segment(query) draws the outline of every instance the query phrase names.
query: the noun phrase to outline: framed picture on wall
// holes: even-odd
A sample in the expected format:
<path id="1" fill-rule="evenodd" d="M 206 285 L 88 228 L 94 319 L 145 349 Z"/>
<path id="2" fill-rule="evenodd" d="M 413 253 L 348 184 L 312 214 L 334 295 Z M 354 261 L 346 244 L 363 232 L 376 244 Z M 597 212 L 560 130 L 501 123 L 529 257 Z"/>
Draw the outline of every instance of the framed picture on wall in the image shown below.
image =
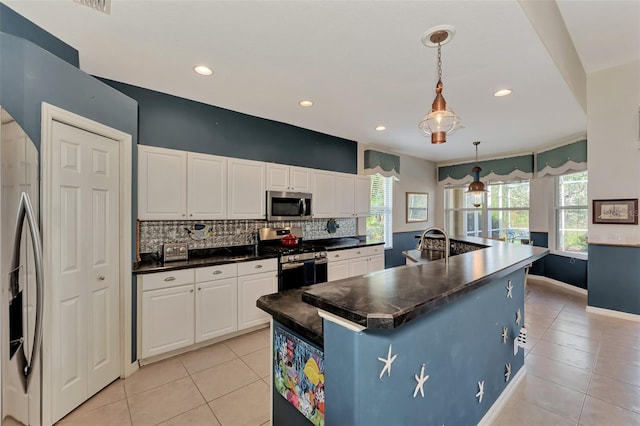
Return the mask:
<path id="1" fill-rule="evenodd" d="M 593 200 L 593 208 L 592 223 L 597 224 L 638 224 L 638 199 L 612 199 L 610 200 Z"/>
<path id="2" fill-rule="evenodd" d="M 406 192 L 406 223 L 421 222 L 428 221 L 428 193 L 424 193 Z"/>

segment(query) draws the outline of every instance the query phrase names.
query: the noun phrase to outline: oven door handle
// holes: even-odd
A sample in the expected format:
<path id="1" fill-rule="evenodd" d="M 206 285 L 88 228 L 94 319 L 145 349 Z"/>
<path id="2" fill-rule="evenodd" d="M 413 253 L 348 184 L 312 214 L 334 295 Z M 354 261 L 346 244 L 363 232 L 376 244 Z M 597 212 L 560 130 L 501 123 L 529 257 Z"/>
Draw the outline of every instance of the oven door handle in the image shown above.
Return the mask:
<path id="1" fill-rule="evenodd" d="M 285 270 L 296 269 L 304 266 L 304 263 L 298 262 L 294 262 L 296 263 L 287 263 L 282 265 L 282 269 L 283 271 Z"/>
<path id="2" fill-rule="evenodd" d="M 328 259 L 324 258 L 320 259 L 319 259 L 315 261 L 315 264 L 318 265 L 326 264 L 328 263 Z"/>

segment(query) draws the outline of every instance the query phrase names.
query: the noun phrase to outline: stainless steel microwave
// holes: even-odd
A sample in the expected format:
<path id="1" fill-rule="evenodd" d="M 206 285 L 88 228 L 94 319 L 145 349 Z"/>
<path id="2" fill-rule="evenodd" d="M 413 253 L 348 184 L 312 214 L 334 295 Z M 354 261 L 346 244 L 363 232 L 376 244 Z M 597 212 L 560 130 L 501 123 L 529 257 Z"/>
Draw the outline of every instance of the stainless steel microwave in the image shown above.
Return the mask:
<path id="1" fill-rule="evenodd" d="M 271 191 L 267 191 L 267 220 L 306 220 L 312 218 L 312 193 L 291 192 Z"/>

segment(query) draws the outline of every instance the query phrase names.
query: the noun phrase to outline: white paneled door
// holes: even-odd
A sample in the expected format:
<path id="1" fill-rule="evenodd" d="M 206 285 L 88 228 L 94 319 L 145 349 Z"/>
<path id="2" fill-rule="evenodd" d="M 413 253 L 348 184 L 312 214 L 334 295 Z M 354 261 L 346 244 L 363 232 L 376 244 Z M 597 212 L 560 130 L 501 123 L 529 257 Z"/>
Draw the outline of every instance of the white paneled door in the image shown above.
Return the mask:
<path id="1" fill-rule="evenodd" d="M 119 376 L 119 224 L 119 147 L 116 141 L 55 121 L 52 128 L 52 231 L 52 276 L 49 285 L 52 303 L 52 408 L 53 422 L 62 417 Z"/>

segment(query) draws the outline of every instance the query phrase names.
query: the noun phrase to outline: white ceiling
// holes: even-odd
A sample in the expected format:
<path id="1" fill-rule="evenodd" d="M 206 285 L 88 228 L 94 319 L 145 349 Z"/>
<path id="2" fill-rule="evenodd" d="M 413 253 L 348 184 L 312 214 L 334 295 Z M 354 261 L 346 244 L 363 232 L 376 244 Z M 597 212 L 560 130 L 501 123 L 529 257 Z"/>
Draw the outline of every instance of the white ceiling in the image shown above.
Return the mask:
<path id="1" fill-rule="evenodd" d="M 480 156 L 530 151 L 559 142 L 586 132 L 586 116 L 516 0 L 486 1 L 152 1 L 113 0 L 109 16 L 69 0 L 4 0 L 10 7 L 79 50 L 81 69 L 91 74 L 310 129 L 434 161 L 444 161 L 473 157 L 473 140 L 481 140 Z M 588 72 L 640 58 L 640 1 L 561 1 L 559 6 L 584 67 Z M 449 24 L 458 30 L 453 41 L 443 46 L 444 97 L 461 118 L 463 127 L 443 145 L 433 145 L 418 132 L 417 125 L 432 104 L 436 79 L 436 50 L 422 46 L 420 38 L 430 27 Z M 216 74 L 204 78 L 191 71 L 196 63 L 210 65 Z M 493 91 L 506 87 L 513 89 L 511 97 L 493 98 Z M 301 109 L 297 101 L 313 99 L 315 106 Z M 379 124 L 388 127 L 384 133 L 373 130 Z"/>

